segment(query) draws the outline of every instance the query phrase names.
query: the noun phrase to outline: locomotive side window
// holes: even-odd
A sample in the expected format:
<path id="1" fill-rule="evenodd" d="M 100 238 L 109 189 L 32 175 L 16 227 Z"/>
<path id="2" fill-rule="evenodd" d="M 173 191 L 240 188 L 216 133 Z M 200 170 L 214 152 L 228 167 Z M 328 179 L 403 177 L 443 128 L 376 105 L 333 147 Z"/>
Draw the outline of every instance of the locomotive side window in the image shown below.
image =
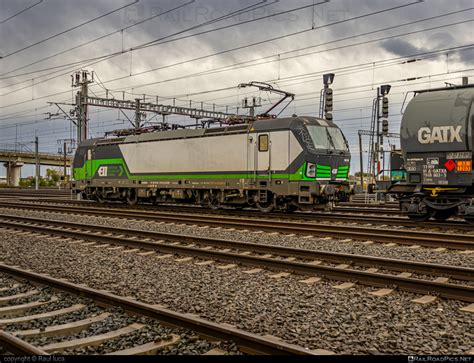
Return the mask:
<path id="1" fill-rule="evenodd" d="M 258 149 L 260 152 L 264 152 L 268 151 L 268 143 L 269 145 L 268 139 L 268 135 L 266 134 L 264 135 L 259 135 L 258 142 Z"/>

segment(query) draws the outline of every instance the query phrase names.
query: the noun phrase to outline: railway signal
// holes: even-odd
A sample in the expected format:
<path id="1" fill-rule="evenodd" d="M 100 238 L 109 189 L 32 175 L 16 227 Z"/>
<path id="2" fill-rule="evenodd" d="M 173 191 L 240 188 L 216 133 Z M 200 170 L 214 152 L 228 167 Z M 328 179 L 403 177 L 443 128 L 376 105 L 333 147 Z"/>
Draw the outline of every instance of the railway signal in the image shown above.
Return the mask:
<path id="1" fill-rule="evenodd" d="M 323 81 L 324 87 L 321 91 L 320 96 L 320 117 L 330 121 L 333 119 L 332 113 L 333 109 L 333 90 L 329 86 L 333 83 L 335 75 L 334 73 L 323 74 Z"/>
<path id="2" fill-rule="evenodd" d="M 382 99 L 382 117 L 387 118 L 388 118 L 389 112 L 389 103 L 388 98 L 384 96 Z"/>
<path id="3" fill-rule="evenodd" d="M 382 122 L 382 131 L 383 135 L 387 136 L 389 131 L 388 119 L 387 121 L 387 119 L 383 119 Z"/>
<path id="4" fill-rule="evenodd" d="M 383 157 L 383 137 L 389 135 L 388 115 L 389 101 L 387 96 L 390 92 L 391 86 L 386 84 L 377 88 L 377 95 L 373 100 L 369 148 L 369 160 L 368 165 L 369 173 L 372 177 L 374 181 L 379 178 L 380 171 L 382 170 L 380 165 L 381 161 L 380 158 Z"/>
<path id="5" fill-rule="evenodd" d="M 325 107 L 325 111 L 328 112 L 333 110 L 333 93 L 332 88 L 327 88 L 325 94 L 326 98 Z"/>

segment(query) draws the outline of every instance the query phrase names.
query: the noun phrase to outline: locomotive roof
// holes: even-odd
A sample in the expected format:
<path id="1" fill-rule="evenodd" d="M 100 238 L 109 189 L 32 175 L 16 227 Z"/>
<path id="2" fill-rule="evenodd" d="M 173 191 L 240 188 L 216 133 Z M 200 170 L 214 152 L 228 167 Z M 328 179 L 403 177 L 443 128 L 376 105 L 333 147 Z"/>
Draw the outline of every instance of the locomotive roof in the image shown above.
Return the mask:
<path id="1" fill-rule="evenodd" d="M 302 125 L 310 125 L 321 126 L 338 127 L 331 121 L 329 121 L 315 117 L 307 116 L 298 116 L 296 117 L 279 118 L 268 120 L 263 120 L 255 121 L 252 126 L 252 130 L 259 132 L 270 131 L 281 129 L 290 129 Z"/>
<path id="2" fill-rule="evenodd" d="M 465 85 L 457 85 L 446 87 L 433 88 L 429 89 L 415 90 L 414 92 L 415 94 L 420 93 L 435 92 L 439 91 L 454 90 L 469 88 L 470 88 L 474 89 L 474 84 L 469 84 Z"/>
<path id="3" fill-rule="evenodd" d="M 263 120 L 259 120 L 249 124 L 244 124 L 232 125 L 221 127 L 202 129 L 184 129 L 164 131 L 145 133 L 137 135 L 109 139 L 105 138 L 89 139 L 82 142 L 80 146 L 88 146 L 96 144 L 105 144 L 137 142 L 172 139 L 200 137 L 209 135 L 230 134 L 234 134 L 250 132 L 259 132 L 283 130 L 291 129 L 307 125 L 338 127 L 333 122 L 318 118 L 309 116 L 301 116 L 297 117 L 289 117 Z"/>

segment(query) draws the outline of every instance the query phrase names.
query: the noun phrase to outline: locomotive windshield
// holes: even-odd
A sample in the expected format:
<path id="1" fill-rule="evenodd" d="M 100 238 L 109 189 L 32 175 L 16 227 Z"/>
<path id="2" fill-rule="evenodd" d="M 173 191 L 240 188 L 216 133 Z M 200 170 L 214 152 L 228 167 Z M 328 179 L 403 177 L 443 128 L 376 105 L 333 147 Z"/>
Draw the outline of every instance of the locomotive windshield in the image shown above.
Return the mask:
<path id="1" fill-rule="evenodd" d="M 336 150 L 341 151 L 348 151 L 347 145 L 345 140 L 342 134 L 341 130 L 335 127 L 330 127 L 309 125 L 308 124 L 307 128 L 316 149 Z"/>

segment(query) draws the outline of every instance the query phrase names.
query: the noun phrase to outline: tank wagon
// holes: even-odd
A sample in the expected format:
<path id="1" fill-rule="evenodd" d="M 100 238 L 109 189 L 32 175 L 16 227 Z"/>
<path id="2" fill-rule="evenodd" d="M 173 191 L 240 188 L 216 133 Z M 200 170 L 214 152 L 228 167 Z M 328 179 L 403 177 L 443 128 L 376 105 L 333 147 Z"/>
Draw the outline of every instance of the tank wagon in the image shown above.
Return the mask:
<path id="1" fill-rule="evenodd" d="M 473 85 L 417 91 L 414 98 L 409 102 L 403 116 L 401 124 L 401 146 L 405 162 L 406 176 L 406 182 L 396 184 L 392 186 L 390 192 L 398 194 L 402 212 L 406 213 L 411 219 L 422 221 L 432 218 L 439 220 L 444 220 L 454 215 L 461 216 L 470 223 L 474 223 L 474 196 L 472 164 L 473 160 L 474 90 Z"/>
<path id="2" fill-rule="evenodd" d="M 175 202 L 194 203 L 215 209 L 226 204 L 237 208 L 254 206 L 263 212 L 269 212 L 275 208 L 288 211 L 299 209 L 307 210 L 326 206 L 330 201 L 346 200 L 351 192 L 348 180 L 350 157 L 347 141 L 341 131 L 333 122 L 313 117 L 291 117 L 255 121 L 251 123 L 223 127 L 161 131 L 123 137 L 89 139 L 79 145 L 73 161 L 73 193 L 80 194 L 82 198 L 102 202 L 111 200 L 126 202 L 131 205 L 140 201 L 156 203 Z"/>

